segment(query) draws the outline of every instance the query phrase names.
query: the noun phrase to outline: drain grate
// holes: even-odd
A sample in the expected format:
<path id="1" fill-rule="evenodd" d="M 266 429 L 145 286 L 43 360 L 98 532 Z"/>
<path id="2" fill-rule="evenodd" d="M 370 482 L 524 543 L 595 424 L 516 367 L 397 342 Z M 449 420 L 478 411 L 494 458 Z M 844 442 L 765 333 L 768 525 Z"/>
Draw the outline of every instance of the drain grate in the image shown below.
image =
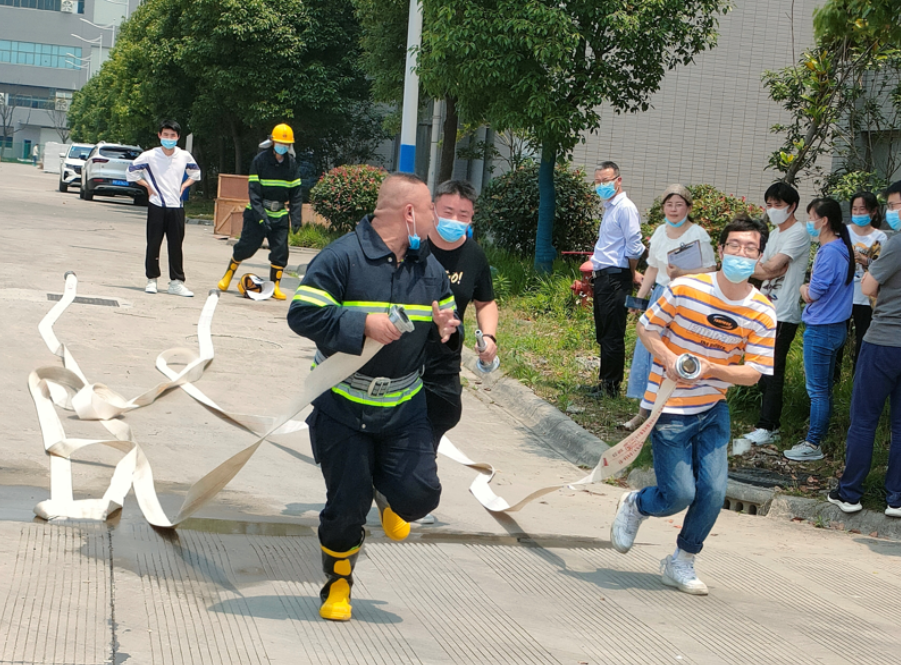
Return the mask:
<path id="1" fill-rule="evenodd" d="M 113 307 L 120 307 L 118 300 L 113 299 L 95 298 L 76 296 L 73 303 L 104 306 Z M 59 301 L 63 298 L 61 294 L 52 294 L 48 293 L 47 296 L 49 301 Z"/>

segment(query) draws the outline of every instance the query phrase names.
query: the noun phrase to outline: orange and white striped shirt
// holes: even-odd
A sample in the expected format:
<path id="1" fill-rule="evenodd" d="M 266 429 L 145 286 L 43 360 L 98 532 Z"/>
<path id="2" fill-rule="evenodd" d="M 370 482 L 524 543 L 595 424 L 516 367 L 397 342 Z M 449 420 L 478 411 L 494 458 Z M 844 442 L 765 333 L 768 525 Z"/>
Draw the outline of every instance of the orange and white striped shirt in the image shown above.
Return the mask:
<path id="1" fill-rule="evenodd" d="M 728 300 L 717 285 L 717 273 L 705 273 L 679 278 L 671 282 L 660 299 L 649 308 L 641 318 L 641 323 L 647 330 L 660 333 L 666 347 L 678 355 L 687 353 L 706 358 L 711 364 L 738 365 L 742 361 L 763 374 L 772 375 L 776 321 L 775 310 L 770 300 L 755 288 L 741 301 Z M 688 387 L 677 387 L 663 412 L 686 415 L 702 413 L 724 399 L 730 384 L 719 379 L 700 379 Z M 665 374 L 664 365 L 655 356 L 641 408 L 651 409 Z"/>

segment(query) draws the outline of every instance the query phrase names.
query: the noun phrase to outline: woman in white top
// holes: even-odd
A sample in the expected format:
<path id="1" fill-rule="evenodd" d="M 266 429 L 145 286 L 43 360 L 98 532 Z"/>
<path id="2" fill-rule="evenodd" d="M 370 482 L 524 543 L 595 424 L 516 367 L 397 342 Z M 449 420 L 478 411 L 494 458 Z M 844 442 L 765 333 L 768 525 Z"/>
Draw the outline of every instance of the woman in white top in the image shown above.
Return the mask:
<path id="1" fill-rule="evenodd" d="M 705 229 L 691 220 L 690 215 L 693 199 L 687 188 L 678 184 L 667 186 L 662 196 L 662 205 L 666 223 L 658 226 L 651 237 L 646 269 L 637 298 L 650 298 L 651 302 L 658 300 L 671 280 L 684 275 L 716 271 L 716 261 L 710 237 Z M 630 369 L 626 397 L 640 400 L 644 395 L 652 362 L 651 355 L 637 339 Z M 699 240 L 702 264 L 698 269 L 682 270 L 668 263 L 669 252 Z M 620 425 L 621 430 L 634 431 L 649 415 L 648 411 L 640 409 L 638 414 L 628 421 Z"/>
<path id="2" fill-rule="evenodd" d="M 862 294 L 861 281 L 870 264 L 878 255 L 887 240 L 887 235 L 878 228 L 880 224 L 879 203 L 875 195 L 869 192 L 860 192 L 851 197 L 851 222 L 848 226 L 851 243 L 853 247 L 856 266 L 854 285 L 852 316 L 855 332 L 855 344 L 852 358 L 855 371 L 863 337 L 869 328 L 872 318 L 872 308 L 868 297 Z M 841 360 L 841 351 L 837 363 Z M 838 375 L 838 363 L 836 373 Z"/>

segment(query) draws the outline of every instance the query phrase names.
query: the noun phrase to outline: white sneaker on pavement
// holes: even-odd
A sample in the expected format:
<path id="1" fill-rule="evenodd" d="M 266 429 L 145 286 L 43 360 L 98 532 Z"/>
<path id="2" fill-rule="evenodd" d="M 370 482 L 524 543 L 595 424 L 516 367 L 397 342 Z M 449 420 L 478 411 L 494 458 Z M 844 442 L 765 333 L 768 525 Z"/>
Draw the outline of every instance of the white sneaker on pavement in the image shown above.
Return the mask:
<path id="1" fill-rule="evenodd" d="M 150 294 L 154 294 L 158 293 L 157 280 L 155 279 L 148 279 L 147 285 L 145 287 L 145 292 Z"/>
<path id="2" fill-rule="evenodd" d="M 638 491 L 624 493 L 618 503 L 616 515 L 611 526 L 610 537 L 612 546 L 619 552 L 624 554 L 628 552 L 632 547 L 640 525 L 647 517 L 640 514 L 635 503 Z"/>
<path id="3" fill-rule="evenodd" d="M 769 430 L 761 428 L 756 428 L 751 432 L 742 437 L 750 441 L 755 445 L 761 446 L 773 443 L 776 439 L 778 434 L 778 430 Z"/>
<path id="4" fill-rule="evenodd" d="M 862 506 L 859 501 L 853 504 L 844 500 L 840 495 L 838 487 L 827 494 L 827 501 L 837 506 L 845 513 L 851 514 L 862 510 Z"/>
<path id="5" fill-rule="evenodd" d="M 887 506 L 885 510 L 885 515 L 891 517 L 897 517 L 901 518 L 901 506 L 895 507 Z"/>
<path id="6" fill-rule="evenodd" d="M 824 458 L 821 448 L 807 441 L 803 441 L 783 453 L 787 459 L 795 461 L 816 461 Z"/>
<path id="7" fill-rule="evenodd" d="M 193 292 L 186 288 L 183 281 L 178 280 L 173 280 L 169 282 L 168 292 L 169 294 L 187 297 L 191 297 L 194 295 Z"/>
<path id="8" fill-rule="evenodd" d="M 708 595 L 708 587 L 697 576 L 694 569 L 695 555 L 683 551 L 677 548 L 676 554 L 667 556 L 661 563 L 662 582 L 666 585 L 674 587 L 686 593 L 697 595 Z"/>

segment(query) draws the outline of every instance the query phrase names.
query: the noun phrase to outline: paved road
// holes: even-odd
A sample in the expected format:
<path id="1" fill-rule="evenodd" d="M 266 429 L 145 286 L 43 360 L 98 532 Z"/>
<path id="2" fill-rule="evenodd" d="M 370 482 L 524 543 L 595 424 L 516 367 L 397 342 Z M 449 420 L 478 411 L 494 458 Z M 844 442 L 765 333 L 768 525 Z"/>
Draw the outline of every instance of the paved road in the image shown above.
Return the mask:
<path id="1" fill-rule="evenodd" d="M 44 523 L 32 517 L 33 504 L 48 497 L 48 467 L 26 381 L 29 370 L 58 362 L 40 341 L 36 326 L 51 305 L 47 294 L 61 294 L 66 269 L 78 273 L 80 295 L 115 300 L 120 306 L 73 305 L 55 328 L 91 381 L 102 381 L 129 398 L 161 380 L 152 362 L 164 348 L 196 345 L 196 322 L 204 299 L 143 294 L 144 210 L 113 199 L 88 202 L 55 191 L 56 179 L 23 165 L 0 166 L 1 318 L 0 422 L 5 429 L 0 459 L 0 663 L 612 663 L 896 663 L 901 615 L 901 543 L 828 531 L 780 519 L 723 512 L 697 567 L 712 591 L 709 597 L 691 597 L 660 585 L 657 562 L 672 550 L 681 517 L 646 522 L 630 555 L 616 554 L 606 540 L 619 489 L 603 485 L 594 494 L 559 491 L 510 518 L 493 518 L 466 492 L 474 472 L 440 460 L 444 493 L 436 527 L 420 527 L 406 544 L 388 543 L 375 525 L 358 568 L 353 622 L 337 625 L 318 620 L 319 564 L 314 530 L 325 492 L 304 434 L 285 436 L 262 448 L 236 479 L 197 517 L 172 534 L 146 526 L 132 498 L 109 523 Z M 286 303 L 252 303 L 229 293 L 222 298 L 213 324 L 217 358 L 198 385 L 217 402 L 236 411 L 274 415 L 282 410 L 308 371 L 313 346 L 290 333 L 284 321 Z M 174 514 L 189 483 L 252 440 L 249 435 L 224 423 L 176 390 L 155 404 L 126 416 L 150 458 L 164 507 Z M 531 490 L 583 475 L 506 412 L 467 391 L 464 422 L 450 437 L 473 458 L 493 462 L 499 471 L 495 490 L 512 500 Z M 231 252 L 207 227 L 189 226 L 185 243 L 188 284 L 200 296 L 217 282 Z M 119 454 L 88 448 L 73 465 L 78 496 L 100 496 Z M 96 425 L 64 417 L 67 433 L 91 439 L 102 430 Z M 267 256 L 262 252 L 243 267 L 265 275 Z M 309 253 L 292 254 L 291 267 L 309 261 Z"/>

